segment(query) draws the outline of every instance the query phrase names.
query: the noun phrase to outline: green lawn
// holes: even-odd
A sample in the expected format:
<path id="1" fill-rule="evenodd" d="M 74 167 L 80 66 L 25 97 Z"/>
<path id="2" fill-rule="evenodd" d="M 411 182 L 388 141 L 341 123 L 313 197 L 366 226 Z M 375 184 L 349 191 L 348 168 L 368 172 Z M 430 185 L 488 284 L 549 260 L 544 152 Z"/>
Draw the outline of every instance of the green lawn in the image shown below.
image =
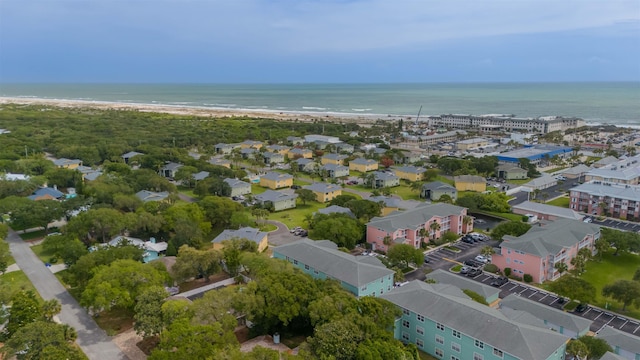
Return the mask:
<path id="1" fill-rule="evenodd" d="M 257 195 L 262 193 L 266 191 L 268 189 L 264 187 L 263 187 L 258 184 L 256 184 L 252 183 L 251 185 L 252 195 Z"/>
<path id="2" fill-rule="evenodd" d="M 617 256 L 613 256 L 613 250 L 603 254 L 602 261 L 588 261 L 586 268 L 586 272 L 580 276 L 596 287 L 597 293 L 594 305 L 620 312 L 621 304 L 608 298 L 604 298 L 601 294 L 602 288 L 606 285 L 622 279 L 631 280 L 635 271 L 640 265 L 640 255 L 636 255 L 627 253 L 622 253 Z M 640 310 L 632 306 L 628 306 L 624 314 L 640 320 Z"/>
<path id="3" fill-rule="evenodd" d="M 410 190 L 412 189 L 408 186 L 406 185 L 403 185 L 392 188 L 392 194 L 399 195 L 404 200 L 420 200 L 420 192 L 418 191 Z"/>
<path id="4" fill-rule="evenodd" d="M 38 257 L 43 263 L 47 263 L 48 262 L 50 263 L 51 258 L 53 257 L 53 253 L 45 251 L 42 244 L 32 246 L 31 249 Z M 58 262 L 60 261 L 59 259 Z"/>
<path id="5" fill-rule="evenodd" d="M 22 290 L 32 290 L 39 296 L 39 295 L 23 271 L 14 271 L 0 276 L 0 289 L 2 289 L 2 296 L 5 297 L 10 298 L 16 293 Z"/>
<path id="6" fill-rule="evenodd" d="M 183 194 L 193 198 L 198 198 L 198 196 L 192 192 L 194 191 L 192 190 L 194 189 L 183 186 L 178 186 L 178 191 Z"/>
<path id="7" fill-rule="evenodd" d="M 432 181 L 439 181 L 447 184 L 454 185 L 454 181 L 451 179 L 445 177 L 441 175 L 439 175 Z"/>
<path id="8" fill-rule="evenodd" d="M 420 360 L 436 360 L 436 358 L 426 353 L 419 350 L 418 352 L 419 354 Z"/>
<path id="9" fill-rule="evenodd" d="M 522 221 L 522 215 L 511 213 L 501 213 L 497 212 L 481 211 L 473 211 L 475 212 L 483 214 L 483 213 L 486 214 L 497 217 L 512 221 Z"/>
<path id="10" fill-rule="evenodd" d="M 556 206 L 565 208 L 569 208 L 570 202 L 570 198 L 568 197 L 563 196 L 546 202 L 546 204 Z"/>
<path id="11" fill-rule="evenodd" d="M 302 186 L 310 185 L 311 183 L 310 181 L 306 181 L 309 179 L 305 178 L 304 180 L 296 179 L 293 180 L 293 184 L 295 185 Z"/>
<path id="12" fill-rule="evenodd" d="M 297 226 L 306 227 L 308 226 L 304 220 L 306 215 L 309 214 L 310 215 L 322 208 L 326 207 L 326 204 L 322 204 L 314 201 L 309 202 L 305 205 L 298 199 L 296 208 L 277 212 L 270 214 L 268 218 L 270 220 L 274 220 L 282 222 L 290 228 Z"/>
<path id="13" fill-rule="evenodd" d="M 19 235 L 22 239 L 26 241 L 40 239 L 44 237 L 45 235 L 45 231 L 43 230 L 38 230 L 33 232 L 23 233 L 19 234 Z M 49 233 L 54 232 L 54 230 L 49 230 Z"/>
<path id="14" fill-rule="evenodd" d="M 259 225 L 259 229 L 264 232 L 270 232 L 278 229 L 276 225 L 265 223 L 267 224 Z"/>
<path id="15" fill-rule="evenodd" d="M 513 179 L 511 180 L 507 180 L 507 183 L 510 184 L 518 185 L 522 185 L 532 180 L 529 179 Z"/>

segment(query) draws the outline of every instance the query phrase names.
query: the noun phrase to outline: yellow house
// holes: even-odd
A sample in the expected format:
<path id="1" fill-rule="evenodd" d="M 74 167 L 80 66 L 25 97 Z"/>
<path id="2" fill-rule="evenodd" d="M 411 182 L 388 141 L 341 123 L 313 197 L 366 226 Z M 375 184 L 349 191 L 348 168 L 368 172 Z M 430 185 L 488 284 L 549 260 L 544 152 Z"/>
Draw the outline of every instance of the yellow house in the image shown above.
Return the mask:
<path id="1" fill-rule="evenodd" d="M 343 155 L 330 153 L 331 154 L 324 155 L 321 159 L 321 164 L 324 165 L 328 164 L 343 165 L 344 160 L 348 157 Z"/>
<path id="2" fill-rule="evenodd" d="M 455 186 L 457 191 L 471 191 L 482 192 L 486 191 L 486 182 L 484 178 L 480 176 L 472 175 L 463 175 L 459 176 L 454 177 Z"/>
<path id="3" fill-rule="evenodd" d="M 289 174 L 273 172 L 270 172 L 260 177 L 260 186 L 269 188 L 274 190 L 276 189 L 290 187 L 293 185 L 293 176 Z"/>
<path id="4" fill-rule="evenodd" d="M 368 198 L 368 200 L 378 203 L 381 203 L 383 206 L 381 210 L 381 216 L 386 216 L 393 212 L 401 210 L 399 199 L 380 195 L 382 196 L 377 196 Z"/>
<path id="5" fill-rule="evenodd" d="M 75 169 L 82 165 L 82 161 L 78 159 L 71 159 L 61 158 L 53 161 L 55 166 L 59 168 L 74 169 Z"/>
<path id="6" fill-rule="evenodd" d="M 305 186 L 304 185 L 304 189 L 312 190 L 316 196 L 316 201 L 323 203 L 330 201 L 336 197 L 342 194 L 342 189 L 339 185 L 324 183 L 315 183 L 311 185 Z"/>
<path id="7" fill-rule="evenodd" d="M 349 162 L 349 170 L 358 171 L 364 173 L 366 172 L 378 170 L 378 164 L 374 159 L 357 158 Z"/>
<path id="8" fill-rule="evenodd" d="M 277 153 L 286 157 L 290 149 L 289 147 L 278 145 L 271 145 L 266 147 L 266 149 L 270 152 Z"/>
<path id="9" fill-rule="evenodd" d="M 246 239 L 256 243 L 258 247 L 257 248 L 259 252 L 263 252 L 268 246 L 268 232 L 262 232 L 257 229 L 249 227 L 245 227 L 237 230 L 225 230 L 212 241 L 214 249 L 221 249 L 225 246 L 221 243 L 226 240 L 237 239 Z"/>
<path id="10" fill-rule="evenodd" d="M 417 181 L 421 181 L 426 170 L 425 168 L 412 166 L 405 166 L 395 169 L 395 175 L 401 179 L 408 180 L 413 182 Z"/>
<path id="11" fill-rule="evenodd" d="M 240 147 L 243 149 L 248 148 L 253 148 L 259 150 L 263 145 L 263 143 L 259 141 L 247 140 L 243 141 L 245 142 L 240 143 Z"/>
<path id="12" fill-rule="evenodd" d="M 310 159 L 314 156 L 312 151 L 308 149 L 296 148 L 291 148 L 287 153 L 287 157 L 290 159 L 295 159 L 296 157 L 301 158 Z"/>

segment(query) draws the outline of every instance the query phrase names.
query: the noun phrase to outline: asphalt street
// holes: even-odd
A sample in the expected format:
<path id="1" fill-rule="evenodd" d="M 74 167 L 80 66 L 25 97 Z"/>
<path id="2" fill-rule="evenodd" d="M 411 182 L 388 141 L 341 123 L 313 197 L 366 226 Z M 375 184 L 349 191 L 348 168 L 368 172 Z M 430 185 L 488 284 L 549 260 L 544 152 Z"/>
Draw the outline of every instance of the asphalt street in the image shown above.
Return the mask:
<path id="1" fill-rule="evenodd" d="M 28 244 L 21 239 L 15 231 L 10 230 L 7 239 L 11 252 L 17 264 L 27 276 L 44 300 L 57 299 L 61 304 L 61 312 L 56 316 L 60 321 L 73 327 L 78 333 L 77 343 L 89 359 L 104 360 L 124 360 L 128 358 L 111 340 L 103 330 L 99 328 L 94 320 L 65 289 L 54 275 L 31 250 Z"/>
<path id="2" fill-rule="evenodd" d="M 548 200 L 565 194 L 572 188 L 578 185 L 578 179 L 569 179 L 565 181 L 553 186 L 546 189 L 541 190 L 537 197 L 539 199 L 544 199 Z M 524 191 L 521 191 L 510 196 L 514 199 L 509 201 L 509 205 L 516 205 L 526 201 L 529 199 L 533 199 L 534 193 L 528 193 Z"/>

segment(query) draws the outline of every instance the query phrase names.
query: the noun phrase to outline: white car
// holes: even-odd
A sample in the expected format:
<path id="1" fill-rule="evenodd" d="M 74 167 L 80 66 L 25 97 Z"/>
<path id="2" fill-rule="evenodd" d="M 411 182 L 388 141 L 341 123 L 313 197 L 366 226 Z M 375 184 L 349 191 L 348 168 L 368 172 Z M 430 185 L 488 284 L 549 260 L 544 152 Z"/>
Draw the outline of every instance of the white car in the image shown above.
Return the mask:
<path id="1" fill-rule="evenodd" d="M 489 259 L 481 255 L 477 255 L 475 258 L 476 261 L 480 262 L 485 263 L 485 264 L 489 262 Z"/>

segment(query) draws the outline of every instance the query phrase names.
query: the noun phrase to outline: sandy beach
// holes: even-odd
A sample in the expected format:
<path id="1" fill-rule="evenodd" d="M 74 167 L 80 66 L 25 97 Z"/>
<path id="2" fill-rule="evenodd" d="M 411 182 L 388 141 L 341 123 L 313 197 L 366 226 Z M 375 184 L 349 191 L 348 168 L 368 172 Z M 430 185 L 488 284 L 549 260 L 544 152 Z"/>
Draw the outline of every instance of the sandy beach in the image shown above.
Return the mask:
<path id="1" fill-rule="evenodd" d="M 308 112 L 283 112 L 254 109 L 234 109 L 186 106 L 178 105 L 130 103 L 99 101 L 57 99 L 30 98 L 16 97 L 0 97 L 0 104 L 46 105 L 63 108 L 91 108 L 105 110 L 128 110 L 133 111 L 165 113 L 179 115 L 186 115 L 216 118 L 235 117 L 242 117 L 265 118 L 286 121 L 295 121 L 310 122 L 316 120 L 343 122 L 351 122 L 364 125 L 372 123 L 379 119 L 389 120 L 410 119 L 409 117 L 373 114 L 359 114 Z"/>

